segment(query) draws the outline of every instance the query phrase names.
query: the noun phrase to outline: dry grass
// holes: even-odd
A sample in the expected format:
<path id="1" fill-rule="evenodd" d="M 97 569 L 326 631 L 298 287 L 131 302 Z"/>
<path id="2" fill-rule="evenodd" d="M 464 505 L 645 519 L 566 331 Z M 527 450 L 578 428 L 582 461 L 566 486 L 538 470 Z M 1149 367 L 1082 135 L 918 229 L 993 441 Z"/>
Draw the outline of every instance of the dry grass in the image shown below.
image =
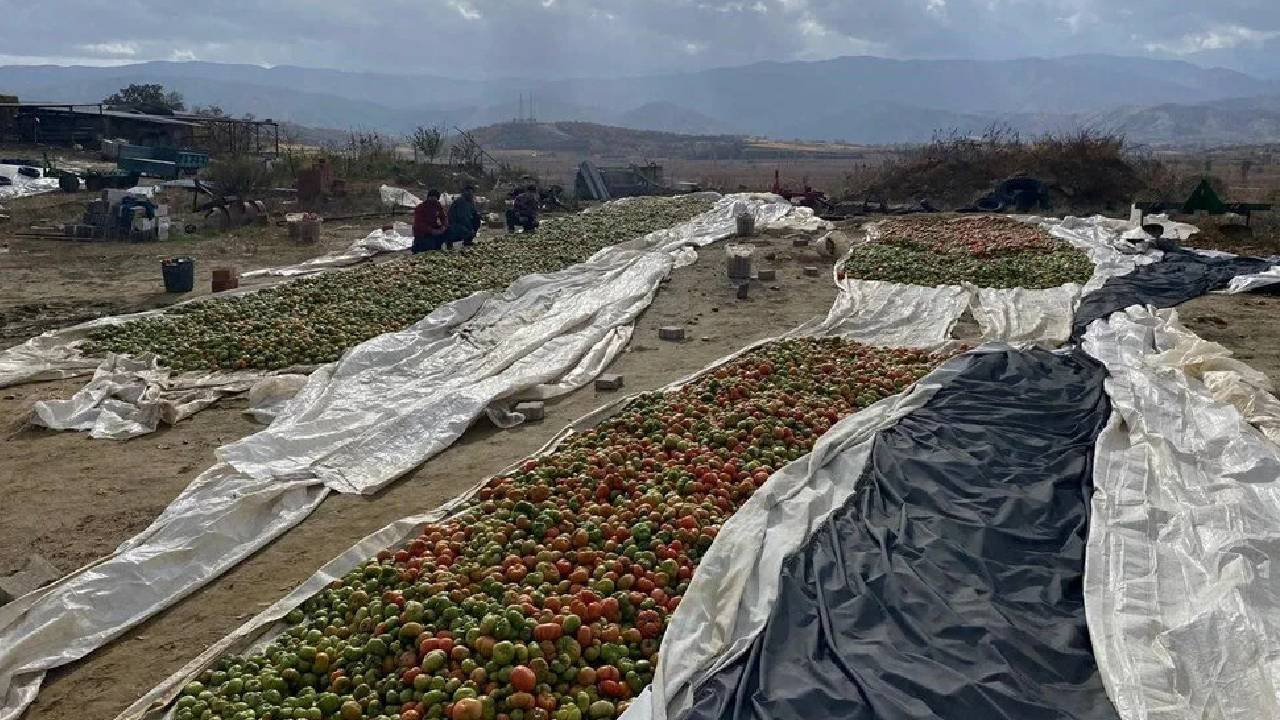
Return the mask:
<path id="1" fill-rule="evenodd" d="M 999 181 L 1022 173 L 1047 182 L 1057 204 L 1079 209 L 1115 209 L 1130 202 L 1137 191 L 1146 185 L 1142 177 L 1147 160 L 1132 150 L 1122 137 L 1084 129 L 1068 135 L 1047 135 L 1027 140 L 1007 129 L 993 127 L 977 138 L 954 133 L 939 136 L 931 143 L 900 152 L 892 161 L 847 173 L 845 193 L 849 201 L 912 202 L 927 199 L 936 205 L 955 207 L 973 202 Z"/>

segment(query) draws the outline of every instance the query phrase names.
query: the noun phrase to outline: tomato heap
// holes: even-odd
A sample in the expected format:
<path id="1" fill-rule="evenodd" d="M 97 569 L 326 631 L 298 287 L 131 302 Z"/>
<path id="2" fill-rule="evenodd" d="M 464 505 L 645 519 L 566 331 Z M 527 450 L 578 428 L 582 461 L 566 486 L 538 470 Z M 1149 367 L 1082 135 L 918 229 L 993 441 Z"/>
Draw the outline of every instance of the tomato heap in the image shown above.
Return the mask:
<path id="1" fill-rule="evenodd" d="M 287 629 L 258 654 L 223 658 L 185 689 L 177 702 L 176 720 L 275 718 L 331 719 L 573 720 L 617 717 L 651 680 L 669 615 L 678 607 L 699 562 L 727 518 L 780 467 L 808 453 L 816 439 L 841 418 L 911 385 L 945 357 L 919 350 L 876 348 L 838 339 L 796 339 L 764 344 L 675 391 L 640 394 L 597 428 L 569 436 L 558 448 L 484 484 L 459 514 L 427 526 L 403 548 L 384 551 L 290 612 Z"/>
<path id="2" fill-rule="evenodd" d="M 600 249 L 682 223 L 710 209 L 712 203 L 699 197 L 639 198 L 626 204 L 601 206 L 592 212 L 548 218 L 534 235 L 498 236 L 467 252 L 428 253 L 311 277 L 252 293 L 176 307 L 161 315 L 95 329 L 80 349 L 86 355 L 155 353 L 163 364 L 176 370 L 260 369 L 271 370 L 333 362 L 348 348 L 382 334 L 405 329 L 441 305 L 480 291 L 503 288 L 524 275 L 557 271 L 585 260 Z"/>
<path id="3" fill-rule="evenodd" d="M 1092 276 L 1093 266 L 1087 255 L 1054 238 L 1037 225 L 995 216 L 970 215 L 955 217 L 920 215 L 884 221 L 874 242 L 854 247 L 842 269 L 845 277 L 929 286 L 970 283 L 980 287 L 1041 289 L 1071 283 L 1083 284 Z"/>

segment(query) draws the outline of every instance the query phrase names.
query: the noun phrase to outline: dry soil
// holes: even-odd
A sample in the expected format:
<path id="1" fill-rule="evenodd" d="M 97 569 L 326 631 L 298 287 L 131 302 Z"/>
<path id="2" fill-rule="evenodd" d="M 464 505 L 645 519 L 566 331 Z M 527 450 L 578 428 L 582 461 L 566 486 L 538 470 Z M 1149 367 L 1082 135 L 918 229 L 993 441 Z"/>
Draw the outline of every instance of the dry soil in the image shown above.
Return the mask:
<path id="1" fill-rule="evenodd" d="M 90 242 L 57 239 L 34 239 L 17 234 L 37 218 L 46 223 L 70 221 L 82 211 L 89 196 L 83 193 L 73 196 L 51 193 L 9 201 L 16 220 L 0 228 L 0 348 L 23 342 L 33 335 L 98 317 L 151 309 L 210 293 L 212 270 L 232 266 L 242 271 L 296 263 L 347 245 L 379 226 L 377 221 L 324 223 L 319 244 L 297 244 L 288 238 L 286 229 L 273 224 L 248 226 L 217 234 L 203 232 L 158 243 Z M 165 293 L 161 272 L 162 259 L 182 254 L 195 260 L 195 285 L 192 293 Z"/>

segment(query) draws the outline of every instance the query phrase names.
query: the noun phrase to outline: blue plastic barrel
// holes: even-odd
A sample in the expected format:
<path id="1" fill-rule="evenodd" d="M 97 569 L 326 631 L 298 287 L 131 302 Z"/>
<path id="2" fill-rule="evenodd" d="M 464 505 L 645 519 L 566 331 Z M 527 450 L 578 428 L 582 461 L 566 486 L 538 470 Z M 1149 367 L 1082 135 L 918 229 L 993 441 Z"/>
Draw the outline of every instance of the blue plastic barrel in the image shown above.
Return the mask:
<path id="1" fill-rule="evenodd" d="M 194 260 L 189 257 L 173 257 L 162 260 L 162 273 L 166 292 L 173 293 L 184 293 L 192 291 L 194 284 Z"/>

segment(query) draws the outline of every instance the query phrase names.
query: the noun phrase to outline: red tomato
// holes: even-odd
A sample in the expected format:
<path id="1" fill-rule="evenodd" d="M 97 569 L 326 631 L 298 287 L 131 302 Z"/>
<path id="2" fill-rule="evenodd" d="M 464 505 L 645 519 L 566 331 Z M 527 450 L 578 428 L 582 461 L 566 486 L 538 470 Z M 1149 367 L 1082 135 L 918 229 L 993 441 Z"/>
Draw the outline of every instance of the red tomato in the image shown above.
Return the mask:
<path id="1" fill-rule="evenodd" d="M 527 693 L 532 692 L 537 684 L 537 680 L 536 675 L 533 670 L 526 666 L 521 665 L 513 668 L 510 674 L 510 683 L 516 690 Z"/>

